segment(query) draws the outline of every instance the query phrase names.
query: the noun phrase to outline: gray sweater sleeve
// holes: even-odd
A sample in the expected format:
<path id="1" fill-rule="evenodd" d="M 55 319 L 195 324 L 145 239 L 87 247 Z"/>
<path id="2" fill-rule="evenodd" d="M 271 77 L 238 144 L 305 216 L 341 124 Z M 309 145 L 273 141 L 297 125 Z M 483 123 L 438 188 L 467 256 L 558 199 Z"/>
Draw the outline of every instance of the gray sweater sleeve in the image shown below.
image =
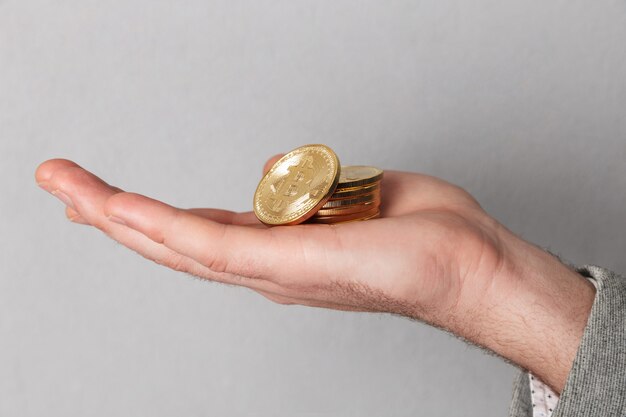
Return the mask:
<path id="1" fill-rule="evenodd" d="M 582 275 L 594 281 L 597 289 L 595 298 L 582 339 L 564 389 L 552 417 L 584 416 L 589 417 L 626 416 L 626 281 L 624 277 L 599 266 L 586 265 L 575 269 Z M 532 417 L 532 406 L 527 372 L 521 372 L 516 379 L 509 417 Z"/>

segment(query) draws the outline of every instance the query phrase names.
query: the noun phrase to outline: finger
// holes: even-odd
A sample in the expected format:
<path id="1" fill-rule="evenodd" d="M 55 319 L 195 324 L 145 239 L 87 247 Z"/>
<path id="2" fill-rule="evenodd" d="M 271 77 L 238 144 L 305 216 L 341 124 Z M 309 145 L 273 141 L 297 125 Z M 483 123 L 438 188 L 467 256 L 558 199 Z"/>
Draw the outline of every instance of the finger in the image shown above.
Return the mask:
<path id="1" fill-rule="evenodd" d="M 184 209 L 189 212 L 208 219 L 221 223 L 253 226 L 251 225 L 265 226 L 261 223 L 253 212 L 247 212 L 239 213 L 231 211 L 211 208 L 189 208 L 191 209 Z"/>
<path id="2" fill-rule="evenodd" d="M 312 271 L 324 273 L 326 244 L 331 249 L 335 236 L 331 229 L 312 225 L 304 226 L 308 232 L 303 234 L 303 227 L 263 228 L 254 228 L 231 224 L 225 224 L 216 222 L 141 195 L 130 193 L 120 193 L 110 198 L 104 209 L 106 214 L 118 219 L 130 227 L 144 234 L 154 241 L 162 244 L 179 253 L 195 260 L 216 272 L 225 272 L 255 278 L 272 279 L 306 275 L 313 276 Z"/>
<path id="3" fill-rule="evenodd" d="M 199 277 L 233 285 L 244 285 L 254 289 L 278 292 L 281 288 L 271 283 L 258 281 L 226 273 L 217 273 L 210 270 L 196 261 L 178 253 L 150 239 L 138 231 L 110 221 L 105 215 L 103 209 L 104 203 L 113 195 L 120 193 L 119 188 L 111 186 L 89 172 L 75 165 L 62 164 L 47 180 L 53 190 L 62 190 L 64 194 L 70 197 L 75 208 L 68 208 L 67 213 L 74 218 L 77 214 L 79 220 L 96 227 L 115 240 L 148 259 L 176 270 L 186 272 Z M 227 215 L 224 210 L 220 215 Z"/>
<path id="4" fill-rule="evenodd" d="M 63 159 L 50 159 L 40 164 L 37 168 L 35 172 L 35 179 L 38 185 L 43 188 L 47 191 L 52 192 L 53 190 L 50 185 L 50 181 L 54 173 L 62 169 L 72 167 L 80 167 L 74 162 L 69 160 Z"/>
<path id="5" fill-rule="evenodd" d="M 67 207 L 66 214 L 72 218 L 79 217 L 81 221 L 94 226 L 121 243 L 137 251 L 146 257 L 159 262 L 164 262 L 168 258 L 172 258 L 170 263 L 178 263 L 175 255 L 165 248 L 157 248 L 151 240 L 133 230 L 108 221 L 102 210 L 104 204 L 109 197 L 120 192 L 119 188 L 110 186 L 99 178 L 75 164 L 69 164 L 63 163 L 57 164 L 53 162 L 45 168 L 51 171 L 47 180 L 51 189 L 60 191 L 71 199 L 73 207 Z"/>
<path id="6" fill-rule="evenodd" d="M 66 207 L 65 211 L 67 219 L 75 223 L 86 225 L 90 224 L 75 210 L 70 207 Z"/>
<path id="7" fill-rule="evenodd" d="M 59 196 L 63 195 L 62 200 L 68 198 L 68 206 L 78 213 L 88 222 L 98 228 L 106 227 L 105 218 L 102 213 L 102 207 L 104 203 L 110 196 L 120 192 L 118 188 L 111 186 L 93 174 L 76 165 L 72 166 L 62 166 L 52 172 L 48 182 L 53 194 Z"/>
<path id="8" fill-rule="evenodd" d="M 263 171 L 263 175 L 265 175 L 279 159 L 283 157 L 286 154 L 277 154 L 268 159 L 264 166 Z"/>

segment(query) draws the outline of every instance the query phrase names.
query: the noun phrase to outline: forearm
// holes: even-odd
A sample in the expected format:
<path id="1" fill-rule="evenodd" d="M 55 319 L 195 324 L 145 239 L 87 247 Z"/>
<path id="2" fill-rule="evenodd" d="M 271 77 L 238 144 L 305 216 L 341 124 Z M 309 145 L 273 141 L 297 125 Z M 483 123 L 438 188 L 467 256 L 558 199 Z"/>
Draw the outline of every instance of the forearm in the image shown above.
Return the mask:
<path id="1" fill-rule="evenodd" d="M 472 323 L 463 323 L 469 331 L 466 337 L 472 341 L 489 349 L 539 377 L 560 394 L 564 386 L 575 356 L 594 300 L 595 290 L 590 282 L 547 252 L 519 238 L 504 228 L 501 233 L 504 258 L 502 267 L 489 288 L 478 301 Z"/>

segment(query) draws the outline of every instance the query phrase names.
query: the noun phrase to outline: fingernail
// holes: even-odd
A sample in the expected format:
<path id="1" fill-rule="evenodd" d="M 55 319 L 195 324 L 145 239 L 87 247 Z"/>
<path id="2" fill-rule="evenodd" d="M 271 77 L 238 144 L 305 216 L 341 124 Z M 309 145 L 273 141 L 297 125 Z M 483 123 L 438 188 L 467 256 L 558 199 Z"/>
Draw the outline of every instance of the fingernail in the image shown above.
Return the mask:
<path id="1" fill-rule="evenodd" d="M 74 205 L 72 201 L 67 194 L 59 190 L 53 190 L 55 191 L 50 192 L 65 204 L 73 209 L 75 209 Z"/>
<path id="2" fill-rule="evenodd" d="M 123 225 L 126 225 L 126 222 L 122 219 L 118 217 L 111 215 L 112 216 L 108 216 L 108 219 L 113 222 Z"/>

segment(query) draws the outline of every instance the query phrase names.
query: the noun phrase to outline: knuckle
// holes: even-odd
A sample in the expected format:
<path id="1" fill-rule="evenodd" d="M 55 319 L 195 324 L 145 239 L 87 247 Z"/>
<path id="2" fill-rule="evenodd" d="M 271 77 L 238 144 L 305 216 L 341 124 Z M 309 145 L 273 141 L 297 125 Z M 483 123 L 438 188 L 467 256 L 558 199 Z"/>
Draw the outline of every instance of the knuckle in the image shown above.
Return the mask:
<path id="1" fill-rule="evenodd" d="M 213 253 L 213 256 L 209 256 L 205 257 L 204 263 L 207 268 L 214 272 L 220 273 L 224 273 L 228 271 L 229 264 L 227 259 L 224 257 L 215 256 Z"/>
<path id="2" fill-rule="evenodd" d="M 231 258 L 227 250 L 216 245 L 214 248 L 207 248 L 205 255 L 202 257 L 201 262 L 208 268 L 213 271 L 218 273 L 231 272 Z M 225 241 L 226 239 L 227 228 L 222 226 L 221 235 L 216 237 L 217 241 Z M 232 271 L 233 272 L 241 272 L 239 271 Z"/>

